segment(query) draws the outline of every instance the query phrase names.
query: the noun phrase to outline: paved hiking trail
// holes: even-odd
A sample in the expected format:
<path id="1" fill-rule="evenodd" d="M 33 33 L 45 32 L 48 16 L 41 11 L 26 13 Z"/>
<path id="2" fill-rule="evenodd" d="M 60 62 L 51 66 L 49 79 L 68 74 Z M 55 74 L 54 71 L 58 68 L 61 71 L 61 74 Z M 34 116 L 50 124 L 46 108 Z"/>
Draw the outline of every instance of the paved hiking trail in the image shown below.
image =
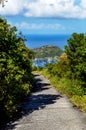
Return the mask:
<path id="1" fill-rule="evenodd" d="M 21 114 L 22 114 L 21 118 L 16 119 L 15 121 L 12 121 L 6 125 L 8 126 L 2 130 L 86 130 L 86 114 L 85 114 L 81 112 L 71 104 L 67 98 L 59 94 L 54 88 L 50 86 L 49 81 L 41 75 L 37 74 L 35 74 L 36 84 L 34 92 L 26 99 L 24 103 L 21 104 L 21 110 L 22 108 Z"/>

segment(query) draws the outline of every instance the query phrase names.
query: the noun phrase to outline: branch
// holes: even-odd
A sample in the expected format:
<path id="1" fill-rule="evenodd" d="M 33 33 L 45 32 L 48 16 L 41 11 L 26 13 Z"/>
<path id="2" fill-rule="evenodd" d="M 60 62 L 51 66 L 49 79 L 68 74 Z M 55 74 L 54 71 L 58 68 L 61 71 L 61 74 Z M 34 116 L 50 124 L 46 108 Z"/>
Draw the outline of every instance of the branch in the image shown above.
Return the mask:
<path id="1" fill-rule="evenodd" d="M 8 2 L 8 0 L 0 0 L 0 4 L 1 4 L 3 8 L 5 6 L 4 2 Z"/>

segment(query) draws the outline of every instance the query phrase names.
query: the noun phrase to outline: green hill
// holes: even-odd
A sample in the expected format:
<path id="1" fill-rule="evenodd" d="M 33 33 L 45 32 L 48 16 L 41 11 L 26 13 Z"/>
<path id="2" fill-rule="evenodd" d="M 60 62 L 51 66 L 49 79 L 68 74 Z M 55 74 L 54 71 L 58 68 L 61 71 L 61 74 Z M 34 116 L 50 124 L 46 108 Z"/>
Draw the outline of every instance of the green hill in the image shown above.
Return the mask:
<path id="1" fill-rule="evenodd" d="M 35 48 L 32 50 L 35 54 L 35 58 L 45 58 L 46 56 L 46 58 L 50 57 L 54 58 L 52 57 L 58 57 L 63 53 L 63 49 L 62 51 L 59 47 L 55 46 L 43 46 L 39 48 Z"/>

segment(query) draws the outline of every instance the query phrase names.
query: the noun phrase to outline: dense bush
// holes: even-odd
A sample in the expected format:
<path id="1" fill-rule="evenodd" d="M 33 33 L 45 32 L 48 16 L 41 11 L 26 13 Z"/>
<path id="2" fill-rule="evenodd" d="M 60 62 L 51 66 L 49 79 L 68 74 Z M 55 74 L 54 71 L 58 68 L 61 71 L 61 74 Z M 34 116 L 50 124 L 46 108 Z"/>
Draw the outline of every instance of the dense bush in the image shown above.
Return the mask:
<path id="1" fill-rule="evenodd" d="M 70 39 L 68 39 L 68 44 L 65 48 L 65 51 L 67 55 L 69 62 L 69 67 L 71 72 L 71 76 L 72 78 L 80 80 L 84 83 L 84 81 L 86 85 L 86 78 L 85 80 L 86 76 L 86 36 L 83 34 L 78 34 L 74 33 Z"/>
<path id="2" fill-rule="evenodd" d="M 26 47 L 24 43 L 25 39 L 22 34 L 17 31 L 16 27 L 11 27 L 11 25 L 7 23 L 7 21 L 1 18 L 0 19 L 0 116 L 7 115 L 5 116 L 11 117 L 13 113 L 16 109 L 17 104 L 24 98 L 22 97 L 24 97 L 29 94 L 32 87 L 32 85 L 33 77 L 31 73 L 32 67 L 32 62 L 31 57 L 32 59 L 32 54 L 31 50 Z"/>
<path id="3" fill-rule="evenodd" d="M 43 74 L 49 78 L 51 82 L 52 85 L 56 88 L 63 94 L 69 97 L 70 97 L 71 101 L 82 110 L 86 112 L 86 36 L 83 34 L 79 34 L 73 33 L 75 34 L 72 34 L 71 38 L 68 39 L 68 44 L 69 45 L 65 46 L 65 53 L 60 56 L 59 61 L 55 64 L 50 64 L 46 66 L 46 69 L 41 72 Z"/>

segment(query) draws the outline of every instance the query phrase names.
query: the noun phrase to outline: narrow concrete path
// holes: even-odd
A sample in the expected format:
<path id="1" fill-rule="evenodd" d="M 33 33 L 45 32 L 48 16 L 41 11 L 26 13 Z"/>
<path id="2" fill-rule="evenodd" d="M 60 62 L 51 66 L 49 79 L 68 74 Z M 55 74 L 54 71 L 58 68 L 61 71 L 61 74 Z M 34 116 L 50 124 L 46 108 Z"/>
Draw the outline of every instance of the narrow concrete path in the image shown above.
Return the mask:
<path id="1" fill-rule="evenodd" d="M 51 87 L 48 80 L 42 76 L 37 74 L 36 76 L 35 74 L 36 83 L 35 90 L 31 95 L 22 105 L 21 103 L 22 113 L 22 117 L 18 119 L 13 122 L 8 123 L 6 128 L 4 129 L 7 130 L 86 130 L 86 115 L 81 112 L 77 109 L 73 107 L 73 106 L 66 97 L 63 96 L 58 93 L 55 89 Z"/>

